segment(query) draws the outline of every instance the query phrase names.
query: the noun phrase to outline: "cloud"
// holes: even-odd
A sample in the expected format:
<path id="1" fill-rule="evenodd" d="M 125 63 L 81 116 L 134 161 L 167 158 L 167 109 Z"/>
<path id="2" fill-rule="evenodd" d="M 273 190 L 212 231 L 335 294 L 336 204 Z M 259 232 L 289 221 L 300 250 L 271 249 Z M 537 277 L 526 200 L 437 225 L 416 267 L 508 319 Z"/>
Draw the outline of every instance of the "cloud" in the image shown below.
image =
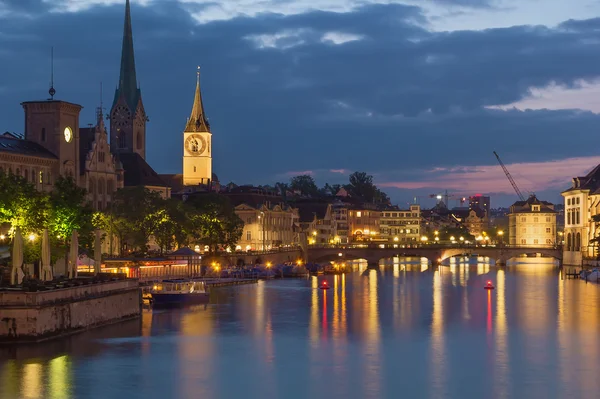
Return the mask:
<path id="1" fill-rule="evenodd" d="M 376 183 L 382 187 L 405 189 L 437 188 L 442 187 L 462 195 L 471 195 L 476 192 L 480 192 L 500 194 L 513 194 L 514 190 L 500 166 L 496 165 L 484 165 L 475 167 L 467 166 L 448 169 L 439 167 L 431 176 L 432 171 L 421 172 L 417 171 L 411 171 L 417 176 L 417 181 L 380 181 Z M 572 177 L 583 176 L 600 163 L 600 156 L 572 158 L 541 162 L 532 162 L 514 163 L 505 165 L 523 193 L 543 191 L 550 189 L 563 190 L 569 187 Z"/>

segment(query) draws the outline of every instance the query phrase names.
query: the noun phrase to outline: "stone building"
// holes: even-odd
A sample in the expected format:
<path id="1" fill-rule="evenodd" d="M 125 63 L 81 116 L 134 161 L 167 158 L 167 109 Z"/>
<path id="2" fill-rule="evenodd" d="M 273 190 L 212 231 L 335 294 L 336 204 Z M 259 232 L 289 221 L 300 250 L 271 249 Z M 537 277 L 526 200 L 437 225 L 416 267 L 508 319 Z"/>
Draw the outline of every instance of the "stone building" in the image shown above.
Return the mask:
<path id="1" fill-rule="evenodd" d="M 420 205 L 410 205 L 409 209 L 401 209 L 397 207 L 392 207 L 381 212 L 381 216 L 379 225 L 381 238 L 391 243 L 402 243 L 419 242 L 421 235 L 421 210 Z"/>
<path id="2" fill-rule="evenodd" d="M 337 232 L 337 222 L 335 219 L 331 202 L 312 200 L 298 200 L 293 205 L 298 209 L 300 230 L 306 235 L 309 245 L 318 245 L 339 243 L 340 239 Z"/>
<path id="3" fill-rule="evenodd" d="M 513 245 L 533 247 L 553 247 L 557 245 L 556 238 L 556 212 L 552 203 L 538 200 L 535 195 L 531 195 L 526 201 L 517 201 L 510 207 L 509 220 L 509 244 Z"/>
<path id="4" fill-rule="evenodd" d="M 581 265 L 582 258 L 598 258 L 598 243 L 596 239 L 600 234 L 599 223 L 593 220 L 600 214 L 600 165 L 598 165 L 585 176 L 572 178 L 572 187 L 561 193 L 564 199 L 564 246 L 563 263 L 570 265 Z"/>
<path id="5" fill-rule="evenodd" d="M 379 238 L 380 230 L 380 223 L 381 213 L 379 210 L 364 206 L 353 206 L 348 211 L 348 224 L 349 232 L 351 232 L 351 242 L 358 242 L 371 241 Z"/>

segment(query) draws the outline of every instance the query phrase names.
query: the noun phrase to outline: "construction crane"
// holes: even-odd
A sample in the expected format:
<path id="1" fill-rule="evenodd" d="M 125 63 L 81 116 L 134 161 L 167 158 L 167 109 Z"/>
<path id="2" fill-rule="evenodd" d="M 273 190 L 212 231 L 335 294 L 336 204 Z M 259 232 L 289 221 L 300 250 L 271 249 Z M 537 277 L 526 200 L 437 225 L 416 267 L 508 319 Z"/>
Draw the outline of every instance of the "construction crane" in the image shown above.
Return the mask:
<path id="1" fill-rule="evenodd" d="M 448 208 L 449 206 L 449 199 L 451 198 L 455 199 L 459 202 L 460 202 L 461 207 L 466 201 L 466 197 L 458 195 L 450 194 L 449 194 L 447 190 L 446 190 L 444 194 L 431 194 L 430 193 L 429 198 L 435 198 L 440 202 L 444 202 L 444 203 Z"/>
<path id="2" fill-rule="evenodd" d="M 521 201 L 525 201 L 525 199 L 520 190 L 516 184 L 516 183 L 507 169 L 501 160 L 498 154 L 495 151 L 493 152 L 497 159 L 505 174 Z"/>

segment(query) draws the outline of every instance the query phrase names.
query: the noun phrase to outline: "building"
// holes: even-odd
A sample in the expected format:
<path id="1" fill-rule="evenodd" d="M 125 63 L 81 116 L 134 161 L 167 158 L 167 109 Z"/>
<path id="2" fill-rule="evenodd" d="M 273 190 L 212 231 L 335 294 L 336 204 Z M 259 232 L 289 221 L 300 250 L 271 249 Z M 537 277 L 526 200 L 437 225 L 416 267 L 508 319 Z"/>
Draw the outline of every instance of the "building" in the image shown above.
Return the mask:
<path id="1" fill-rule="evenodd" d="M 300 230 L 305 234 L 310 245 L 318 245 L 340 243 L 340 239 L 337 232 L 337 223 L 334 216 L 332 204 L 326 201 L 310 200 L 299 200 L 293 203 L 298 210 Z"/>
<path id="2" fill-rule="evenodd" d="M 158 192 L 164 198 L 169 198 L 171 194 L 171 189 L 146 161 L 146 124 L 148 120 L 143 103 L 141 90 L 138 86 L 135 61 L 130 6 L 130 1 L 126 0 L 124 29 L 121 58 L 119 80 L 110 112 L 110 144 L 111 152 L 117 155 L 123 169 L 124 174 L 123 181 L 125 186 L 143 186 L 150 190 Z"/>
<path id="3" fill-rule="evenodd" d="M 535 195 L 531 195 L 526 201 L 517 201 L 510 207 L 509 220 L 509 244 L 514 245 L 534 247 L 553 247 L 557 245 L 556 218 L 556 212 L 552 203 L 538 200 Z"/>
<path id="4" fill-rule="evenodd" d="M 489 196 L 484 196 L 480 194 L 477 194 L 469 197 L 469 210 L 475 210 L 481 213 L 485 212 L 485 213 L 489 218 L 491 207 L 490 203 L 491 203 Z"/>
<path id="5" fill-rule="evenodd" d="M 597 258 L 599 254 L 597 238 L 600 234 L 599 224 L 596 220 L 600 212 L 600 164 L 585 176 L 572 178 L 572 187 L 560 193 L 564 199 L 564 237 L 563 235 L 564 245 L 563 263 L 570 265 L 581 265 L 583 258 Z"/>
<path id="6" fill-rule="evenodd" d="M 393 207 L 382 211 L 379 224 L 381 238 L 393 243 L 405 243 L 418 242 L 421 237 L 421 210 L 420 205 L 410 205 L 410 209 L 401 209 L 397 207 Z"/>
<path id="7" fill-rule="evenodd" d="M 191 114 L 184 131 L 183 140 L 184 149 L 183 164 L 183 183 L 185 186 L 196 185 L 209 185 L 212 178 L 211 134 L 210 125 L 205 114 L 201 95 L 200 84 L 200 71 L 198 67 L 197 80 L 194 101 Z"/>
<path id="8" fill-rule="evenodd" d="M 349 242 L 348 212 L 348 204 L 340 200 L 336 200 L 331 204 L 333 216 L 333 220 L 336 226 L 336 234 L 334 238 L 334 242 L 341 244 L 348 244 Z"/>
<path id="9" fill-rule="evenodd" d="M 250 186 L 240 186 L 223 193 L 231 202 L 235 208 L 235 212 L 244 223 L 244 229 L 240 240 L 237 245 L 236 249 L 245 251 L 252 250 L 268 250 L 279 247 L 297 246 L 299 241 L 298 211 L 283 202 L 281 197 L 277 193 Z"/>
<path id="10" fill-rule="evenodd" d="M 381 212 L 376 209 L 372 209 L 363 205 L 364 206 L 354 206 L 348 209 L 348 230 L 351 234 L 349 237 L 351 242 L 358 242 L 371 241 L 380 239 L 379 235 L 380 233 L 380 224 Z"/>
<path id="11" fill-rule="evenodd" d="M 481 208 L 475 207 L 470 209 L 469 210 L 467 215 L 464 219 L 464 226 L 468 229 L 470 234 L 476 237 L 480 237 L 488 230 L 490 225 L 489 220 L 489 213 Z"/>

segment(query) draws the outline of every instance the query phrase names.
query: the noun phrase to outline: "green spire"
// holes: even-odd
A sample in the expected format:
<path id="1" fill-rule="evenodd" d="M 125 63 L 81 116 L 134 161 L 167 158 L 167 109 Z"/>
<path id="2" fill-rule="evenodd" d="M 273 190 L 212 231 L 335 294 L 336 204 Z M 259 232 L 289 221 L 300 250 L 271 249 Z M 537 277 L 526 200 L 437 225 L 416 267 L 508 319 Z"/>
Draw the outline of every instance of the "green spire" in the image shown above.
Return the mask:
<path id="1" fill-rule="evenodd" d="M 130 6 L 130 1 L 126 0 L 126 4 L 124 28 L 122 47 L 122 51 L 120 71 L 119 84 L 115 98 L 115 103 L 117 102 L 119 97 L 123 95 L 132 112 L 135 111 L 139 97 L 139 90 L 137 86 L 136 70 L 135 65 L 133 39 Z"/>

